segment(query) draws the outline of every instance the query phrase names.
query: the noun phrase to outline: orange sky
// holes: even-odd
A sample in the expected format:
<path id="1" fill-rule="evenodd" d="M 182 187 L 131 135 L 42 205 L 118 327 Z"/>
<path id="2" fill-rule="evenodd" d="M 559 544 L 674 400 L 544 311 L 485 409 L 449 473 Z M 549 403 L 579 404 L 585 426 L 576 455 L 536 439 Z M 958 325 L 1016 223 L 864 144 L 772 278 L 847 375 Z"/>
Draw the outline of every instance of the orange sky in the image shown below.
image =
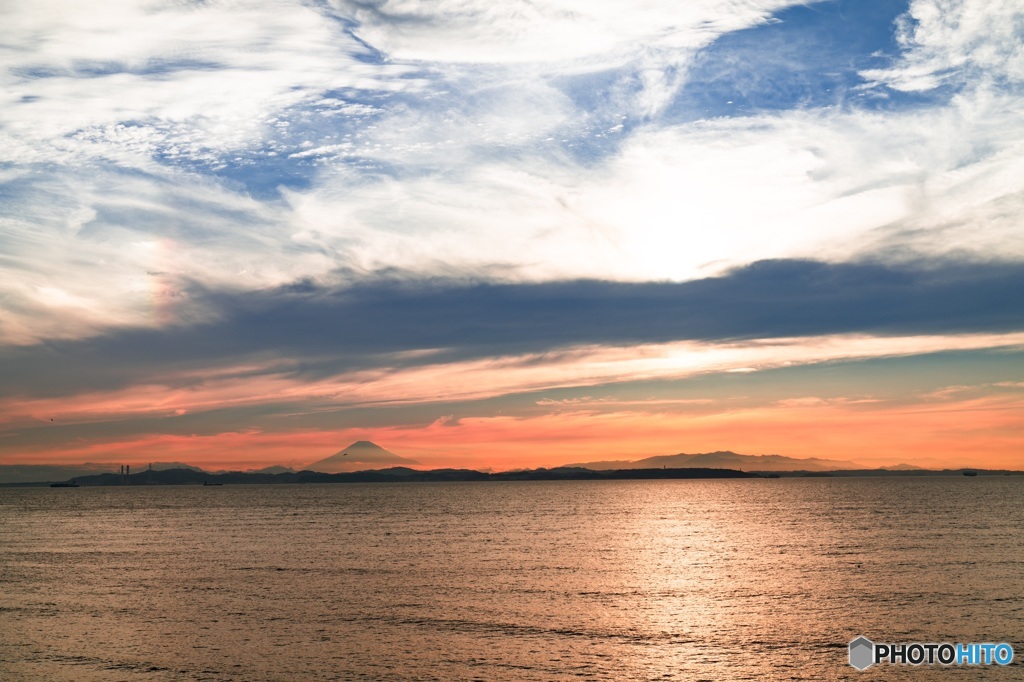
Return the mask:
<path id="1" fill-rule="evenodd" d="M 124 439 L 83 441 L 33 455 L 33 462 L 126 462 L 138 466 L 151 461 L 178 461 L 210 468 L 255 468 L 278 463 L 298 468 L 332 454 L 356 440 L 371 440 L 399 455 L 417 460 L 422 467 L 506 468 L 549 466 L 609 459 L 639 459 L 647 456 L 731 450 L 742 454 L 775 454 L 854 461 L 867 466 L 889 466 L 906 462 L 925 467 L 1021 468 L 1024 449 L 1024 399 L 1018 392 L 1002 396 L 898 406 L 804 398 L 761 407 L 725 410 L 706 405 L 687 405 L 687 414 L 673 413 L 657 402 L 648 410 L 605 402 L 561 408 L 533 416 L 500 416 L 439 419 L 427 425 L 398 426 L 274 433 L 253 429 L 200 436 L 153 434 Z"/>
<path id="2" fill-rule="evenodd" d="M 1024 389 L 1016 346 L 990 353 L 984 346 L 1022 339 L 1016 335 L 988 336 L 877 338 L 853 336 L 706 345 L 683 343 L 622 347 L 584 347 L 548 355 L 510 356 L 427 364 L 406 369 L 383 367 L 312 379 L 263 360 L 185 371 L 158 370 L 139 382 L 111 390 L 0 399 L 0 430 L 11 436 L 0 448 L 0 463 L 53 463 L 178 461 L 208 468 L 257 468 L 278 463 L 298 468 L 332 454 L 356 440 L 370 440 L 425 467 L 516 468 L 720 450 L 853 461 L 871 467 L 906 463 L 928 467 L 1024 468 Z M 942 345 L 960 349 L 957 355 L 929 353 Z"/>

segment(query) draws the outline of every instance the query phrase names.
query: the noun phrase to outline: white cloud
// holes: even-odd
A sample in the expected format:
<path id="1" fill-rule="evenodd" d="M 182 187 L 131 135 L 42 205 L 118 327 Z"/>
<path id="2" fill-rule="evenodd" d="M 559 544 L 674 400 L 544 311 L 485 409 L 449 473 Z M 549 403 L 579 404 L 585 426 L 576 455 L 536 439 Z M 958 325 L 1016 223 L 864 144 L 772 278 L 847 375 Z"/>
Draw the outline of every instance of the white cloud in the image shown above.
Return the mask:
<path id="1" fill-rule="evenodd" d="M 201 4 L 171 2 L 151 3 L 117 0 L 94 5 L 64 0 L 45 0 L 29 3 L 5 3 L 0 20 L 0 135 L 0 160 L 19 163 L 46 161 L 81 162 L 94 156 L 142 166 L 157 145 L 185 155 L 201 155 L 204 150 L 239 150 L 261 137 L 276 113 L 299 103 L 319 99 L 323 90 L 341 87 L 391 89 L 402 87 L 393 77 L 403 72 L 399 67 L 366 64 L 367 49 L 340 30 L 338 23 L 304 4 L 288 0 L 215 1 Z"/>
<path id="2" fill-rule="evenodd" d="M 604 0 L 335 2 L 335 12 L 362 22 L 353 30 L 392 60 L 381 63 L 336 20 L 307 4 L 282 0 L 144 3 L 114 0 L 99 7 L 51 0 L 0 6 L 0 161 L 17 164 L 0 175 L 15 198 L 4 205 L 0 291 L 5 307 L 0 337 L 20 342 L 93 333 L 108 325 L 163 324 L 202 314 L 171 295 L 180 281 L 241 288 L 269 287 L 299 277 L 324 277 L 338 267 L 529 280 L 579 277 L 686 280 L 766 257 L 808 257 L 842 260 L 870 255 L 1024 259 L 1024 114 L 1018 97 L 1004 88 L 967 88 L 951 102 L 899 112 L 847 110 L 794 111 L 667 125 L 656 116 L 679 87 L 692 52 L 724 32 L 755 25 L 789 2 L 712 0 L 683 3 L 644 2 L 624 8 Z M 993 79 L 1019 79 L 1019 11 L 1010 3 L 948 3 L 954 13 L 930 12 L 925 1 L 911 7 L 921 21 L 904 29 L 905 58 L 890 71 L 871 76 L 897 85 L 911 73 L 985 72 Z M 282 191 L 283 201 L 262 202 L 247 196 L 243 169 L 237 183 L 204 177 L 181 159 L 209 167 L 233 158 L 259 166 L 272 153 L 308 173 L 309 187 Z M 266 142 L 297 121 L 298 111 L 327 122 L 328 132 L 268 150 Z M 575 97 L 597 70 L 611 70 L 604 99 L 584 105 Z M 333 88 L 363 89 L 371 103 L 346 101 Z"/>
<path id="3" fill-rule="evenodd" d="M 696 52 L 726 33 L 767 23 L 775 11 L 807 2 L 800 0 L 689 0 L 682 2 L 639 0 L 628 4 L 603 0 L 331 0 L 339 14 L 357 21 L 356 34 L 397 62 L 423 63 L 440 69 L 446 78 L 466 67 L 508 68 L 506 76 L 521 83 L 623 69 L 627 71 L 628 93 L 616 96 L 616 106 L 643 117 L 655 116 L 667 106 L 685 81 L 686 69 Z"/>
<path id="4" fill-rule="evenodd" d="M 722 34 L 768 21 L 774 11 L 799 3 L 791 0 L 691 0 L 684 2 L 665 2 L 661 0 L 638 0 L 627 5 L 609 0 L 506 0 L 499 2 L 488 0 L 333 0 L 338 12 L 359 21 L 358 34 L 394 59 L 457 63 L 505 63 L 578 61 L 578 68 L 610 68 L 651 50 L 692 52 Z"/>
<path id="5" fill-rule="evenodd" d="M 339 266 L 366 272 L 391 267 L 414 273 L 529 280 L 589 277 L 626 280 L 691 279 L 767 257 L 813 257 L 838 261 L 870 255 L 889 258 L 952 257 L 1024 259 L 1024 235 L 1018 225 L 1024 206 L 1024 117 L 1008 98 L 960 99 L 946 107 L 898 114 L 851 112 L 790 113 L 640 129 L 600 162 L 579 163 L 564 155 L 554 142 L 546 152 L 541 141 L 502 158 L 470 111 L 461 120 L 477 137 L 448 143 L 443 111 L 399 112 L 365 134 L 357 151 L 368 160 L 401 169 L 397 175 L 368 175 L 345 165 L 326 167 L 309 189 L 285 191 L 286 204 L 264 203 L 226 189 L 221 183 L 179 173 L 129 174 L 93 169 L 83 176 L 71 168 L 41 176 L 24 173 L 20 199 L 9 203 L 2 227 L 6 262 L 0 292 L 5 298 L 4 339 L 23 341 L 95 333 L 107 325 L 164 324 L 203 315 L 173 294 L 180 281 L 196 281 L 212 287 L 260 288 L 302 277 L 324 277 Z M 311 149 L 330 158 L 339 150 Z"/>
<path id="6" fill-rule="evenodd" d="M 0 343 L 30 343 L 49 338 L 77 338 L 98 333 L 109 327 L 156 326 L 198 321 L 206 316 L 187 299 L 187 286 L 193 281 L 209 287 L 256 288 L 291 281 L 308 271 L 324 272 L 338 265 L 321 254 L 289 245 L 279 209 L 224 190 L 215 182 L 175 173 L 156 176 L 93 169 L 86 177 L 71 170 L 23 179 L 17 200 L 8 202 L 6 216 L 0 218 L 0 236 L 4 257 L 0 265 L 0 296 L 5 312 L 0 318 Z"/>
<path id="7" fill-rule="evenodd" d="M 547 153 L 541 140 L 503 158 L 490 146 L 472 144 L 484 134 L 472 128 L 467 143 L 446 142 L 443 119 L 430 126 L 431 112 L 419 112 L 418 128 L 402 124 L 404 150 L 393 144 L 394 128 L 386 120 L 362 142 L 362 155 L 401 167 L 405 175 L 374 180 L 344 172 L 323 174 L 313 190 L 288 193 L 302 235 L 313 235 L 366 270 L 388 267 L 427 273 L 467 270 L 515 279 L 578 277 L 686 280 L 765 258 L 802 257 L 839 261 L 867 256 L 892 260 L 926 258 L 1024 259 L 1024 238 L 1017 221 L 1024 209 L 1024 116 L 1009 97 L 958 98 L 949 105 L 901 113 L 850 111 L 786 112 L 774 115 L 702 121 L 668 128 L 652 125 L 634 131 L 614 152 L 597 161 L 578 162 L 563 155 L 555 142 Z"/>
<path id="8" fill-rule="evenodd" d="M 976 87 L 1006 81 L 1020 84 L 1024 79 L 1024 8 L 1018 0 L 913 0 L 907 12 L 898 23 L 897 37 L 905 52 L 892 68 L 865 71 L 865 77 L 902 91 L 927 91 L 946 83 Z"/>

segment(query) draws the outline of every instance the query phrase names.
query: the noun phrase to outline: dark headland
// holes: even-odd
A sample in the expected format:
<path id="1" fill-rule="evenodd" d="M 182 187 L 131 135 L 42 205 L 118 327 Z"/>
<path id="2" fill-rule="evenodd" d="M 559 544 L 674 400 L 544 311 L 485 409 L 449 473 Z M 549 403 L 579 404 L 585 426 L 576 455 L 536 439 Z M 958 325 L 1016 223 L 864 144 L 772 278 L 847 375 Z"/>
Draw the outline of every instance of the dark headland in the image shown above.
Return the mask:
<path id="1" fill-rule="evenodd" d="M 171 469 L 159 471 L 144 471 L 125 477 L 111 473 L 76 477 L 79 486 L 167 485 L 237 484 L 289 484 L 322 483 L 470 481 L 585 480 L 693 479 L 758 478 L 757 474 L 725 469 L 680 468 L 674 469 L 632 469 L 599 471 L 570 467 L 489 473 L 466 469 L 417 470 L 405 467 L 394 467 L 385 469 L 338 473 L 327 473 L 308 471 L 275 473 L 241 472 L 210 473 L 191 469 Z"/>
<path id="2" fill-rule="evenodd" d="M 963 476 L 965 470 L 903 470 L 869 469 L 822 471 L 789 471 L 753 472 L 716 468 L 657 468 L 594 470 L 578 467 L 560 467 L 490 473 L 467 469 L 418 470 L 405 467 L 390 468 L 340 473 L 327 473 L 304 470 L 296 472 L 228 472 L 212 473 L 193 468 L 176 468 L 157 471 L 144 471 L 125 476 L 109 473 L 75 477 L 75 482 L 79 487 L 102 486 L 151 485 L 287 484 L 330 483 L 482 481 L 543 481 L 697 479 L 782 478 L 805 477 L 912 477 Z M 1024 475 L 1021 471 L 970 469 L 983 476 L 1006 475 Z M 1 484 L 5 486 L 49 485 L 48 481 L 38 483 Z"/>

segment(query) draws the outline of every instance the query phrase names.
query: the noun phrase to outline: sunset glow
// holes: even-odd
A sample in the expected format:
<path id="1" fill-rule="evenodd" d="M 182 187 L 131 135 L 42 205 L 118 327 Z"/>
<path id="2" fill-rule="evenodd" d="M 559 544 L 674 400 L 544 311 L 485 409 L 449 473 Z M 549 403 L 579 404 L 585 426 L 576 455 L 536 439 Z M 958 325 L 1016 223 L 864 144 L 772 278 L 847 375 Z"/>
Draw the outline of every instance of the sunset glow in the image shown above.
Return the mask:
<path id="1" fill-rule="evenodd" d="M 1024 468 L 1024 56 L 1019 6 L 971 0 L 845 3 L 774 0 L 616 3 L 563 1 L 299 2 L 288 0 L 156 4 L 119 0 L 100 12 L 60 0 L 0 8 L 0 464 L 182 462 L 208 468 L 303 467 L 359 439 L 372 441 L 422 466 L 497 470 L 717 451 L 850 461 L 865 466 Z"/>

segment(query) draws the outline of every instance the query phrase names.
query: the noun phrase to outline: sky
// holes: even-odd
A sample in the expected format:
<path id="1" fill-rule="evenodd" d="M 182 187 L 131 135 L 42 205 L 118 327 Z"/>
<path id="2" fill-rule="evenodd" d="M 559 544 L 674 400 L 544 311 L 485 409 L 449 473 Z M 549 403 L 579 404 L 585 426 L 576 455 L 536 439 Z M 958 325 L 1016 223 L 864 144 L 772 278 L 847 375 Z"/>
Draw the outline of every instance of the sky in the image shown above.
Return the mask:
<path id="1" fill-rule="evenodd" d="M 500 469 L 720 450 L 850 460 L 869 466 L 1024 468 L 1024 6 L 1015 0 L 635 0 L 106 0 L 100 3 L 0 0 L 0 464 L 180 461 L 206 467 L 302 466 L 366 439 L 428 467 Z"/>

